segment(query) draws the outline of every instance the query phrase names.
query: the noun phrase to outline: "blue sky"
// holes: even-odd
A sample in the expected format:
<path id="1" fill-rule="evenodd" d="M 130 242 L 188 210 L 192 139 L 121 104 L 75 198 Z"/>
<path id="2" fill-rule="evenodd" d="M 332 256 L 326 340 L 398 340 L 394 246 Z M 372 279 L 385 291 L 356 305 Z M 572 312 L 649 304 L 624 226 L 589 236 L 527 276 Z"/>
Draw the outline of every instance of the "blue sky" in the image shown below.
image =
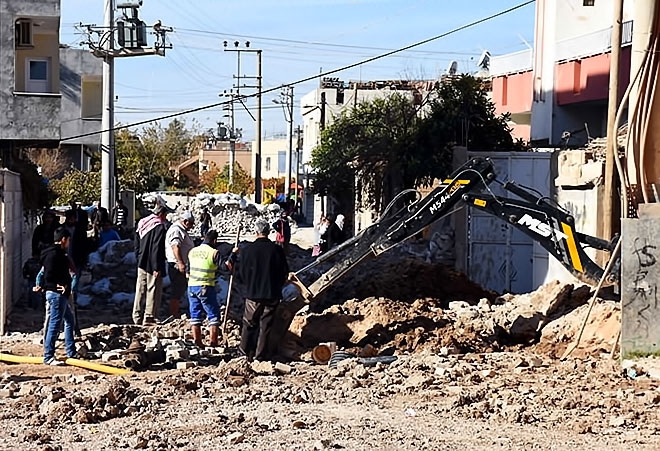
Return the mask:
<path id="1" fill-rule="evenodd" d="M 164 57 L 154 56 L 116 59 L 115 67 L 116 121 L 126 124 L 156 118 L 174 112 L 216 103 L 222 100 L 218 94 L 233 87 L 237 66 L 237 54 L 223 51 L 223 41 L 251 42 L 250 47 L 263 50 L 262 68 L 264 89 L 269 89 L 362 61 L 380 54 L 440 35 L 455 28 L 520 4 L 522 0 L 216 0 L 144 0 L 139 17 L 150 26 L 158 20 L 175 31 L 167 35 L 173 47 Z M 488 50 L 494 55 L 522 50 L 533 40 L 534 5 L 530 4 L 506 15 L 405 52 L 334 74 L 342 80 L 425 79 L 437 78 L 453 60 L 458 62 L 460 72 L 473 72 L 481 52 Z M 62 0 L 61 42 L 78 48 L 82 36 L 75 27 L 79 22 L 102 25 L 104 0 Z M 282 108 L 272 102 L 280 93 L 276 91 L 264 95 L 262 133 L 267 137 L 285 133 L 287 128 Z M 182 116 L 189 125 L 194 118 L 204 130 L 223 120 L 223 108 L 218 107 Z M 318 80 L 295 85 L 295 125 L 301 124 L 298 99 L 318 86 Z M 243 128 L 245 139 L 253 139 L 254 123 L 247 113 L 237 108 L 236 127 Z M 243 53 L 241 59 L 242 75 L 256 75 L 256 55 Z M 255 100 L 249 100 L 248 107 L 254 108 Z"/>

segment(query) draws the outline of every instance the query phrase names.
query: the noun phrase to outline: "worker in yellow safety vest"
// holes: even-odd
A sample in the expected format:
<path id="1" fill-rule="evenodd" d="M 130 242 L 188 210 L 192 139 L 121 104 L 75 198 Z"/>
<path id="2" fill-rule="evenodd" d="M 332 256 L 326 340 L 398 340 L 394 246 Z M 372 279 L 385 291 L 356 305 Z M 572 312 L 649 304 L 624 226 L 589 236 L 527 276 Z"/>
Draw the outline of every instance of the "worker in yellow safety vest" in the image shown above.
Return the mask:
<path id="1" fill-rule="evenodd" d="M 215 286 L 216 282 L 216 272 L 220 265 L 220 253 L 216 248 L 218 235 L 215 230 L 210 230 L 206 235 L 202 244 L 192 249 L 189 254 L 190 272 L 188 282 L 188 290 L 190 321 L 194 343 L 198 346 L 203 346 L 202 339 L 202 332 L 201 328 L 205 315 L 208 321 L 210 333 L 210 346 L 218 346 L 218 333 L 221 320 L 220 307 L 217 298 Z M 234 250 L 225 265 L 230 268 L 236 259 L 237 249 Z"/>

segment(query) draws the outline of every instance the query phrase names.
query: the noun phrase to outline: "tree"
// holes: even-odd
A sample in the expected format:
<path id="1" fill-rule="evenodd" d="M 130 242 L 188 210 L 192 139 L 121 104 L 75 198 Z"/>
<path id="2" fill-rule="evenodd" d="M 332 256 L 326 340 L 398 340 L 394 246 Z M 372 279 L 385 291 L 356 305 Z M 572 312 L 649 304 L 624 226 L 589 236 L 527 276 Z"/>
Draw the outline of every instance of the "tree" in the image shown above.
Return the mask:
<path id="1" fill-rule="evenodd" d="M 391 199 L 404 189 L 431 184 L 434 178 L 442 177 L 451 171 L 452 150 L 455 145 L 462 145 L 474 150 L 492 151 L 507 150 L 526 150 L 518 143 L 514 143 L 505 115 L 496 116 L 494 106 L 488 97 L 488 92 L 481 81 L 467 74 L 444 81 L 421 102 L 397 93 L 388 97 L 361 103 L 338 118 L 322 132 L 320 145 L 313 149 L 311 164 L 315 171 L 314 192 L 330 195 L 345 202 L 352 202 L 354 188 L 367 195 L 360 200 L 381 213 Z"/>
<path id="2" fill-rule="evenodd" d="M 72 161 L 70 159 L 61 148 L 51 149 L 37 148 L 27 149 L 27 157 L 40 169 L 42 177 L 49 179 L 57 178 L 61 177 L 70 166 Z"/>
<path id="3" fill-rule="evenodd" d="M 99 200 L 101 188 L 101 173 L 98 171 L 81 171 L 76 169 L 72 169 L 65 174 L 61 179 L 51 181 L 50 185 L 57 197 L 55 201 L 55 205 L 68 205 L 73 201 L 80 202 L 84 205 L 91 205 L 95 200 Z"/>
<path id="4" fill-rule="evenodd" d="M 158 124 L 144 128 L 141 132 L 133 132 L 126 129 L 119 130 L 115 135 L 115 144 L 117 164 L 117 172 L 120 189 L 130 189 L 139 194 L 160 189 L 174 184 L 174 165 L 188 157 L 192 146 L 201 138 L 195 134 L 195 126 L 191 129 L 185 128 L 185 122 L 175 119 L 165 128 Z"/>
<path id="5" fill-rule="evenodd" d="M 226 164 L 221 171 L 213 162 L 210 169 L 201 175 L 199 185 L 202 191 L 210 193 L 221 193 L 230 192 L 244 195 L 254 193 L 254 180 L 242 167 L 238 162 L 234 163 L 234 182 L 230 187 L 229 180 L 229 164 Z"/>
<path id="6" fill-rule="evenodd" d="M 503 151 L 526 150 L 520 142 L 514 142 L 510 128 L 507 123 L 509 118 L 508 114 L 499 115 L 495 114 L 495 107 L 489 96 L 488 91 L 481 80 L 469 75 L 462 75 L 438 86 L 437 93 L 430 105 L 430 113 L 425 121 L 420 141 L 427 144 L 431 144 L 433 140 L 454 145 L 464 146 L 470 150 L 485 151 Z"/>
<path id="7" fill-rule="evenodd" d="M 313 150 L 311 164 L 315 169 L 314 190 L 319 193 L 329 194 L 336 198 L 340 204 L 351 204 L 356 178 L 359 189 L 368 194 L 367 199 L 380 211 L 384 207 L 383 203 L 388 201 L 405 186 L 413 186 L 417 179 L 417 174 L 410 170 L 420 167 L 416 162 L 423 160 L 416 142 L 421 122 L 420 105 L 414 105 L 412 100 L 400 94 L 394 94 L 388 97 L 358 104 L 354 109 L 338 118 L 322 133 L 320 145 Z"/>

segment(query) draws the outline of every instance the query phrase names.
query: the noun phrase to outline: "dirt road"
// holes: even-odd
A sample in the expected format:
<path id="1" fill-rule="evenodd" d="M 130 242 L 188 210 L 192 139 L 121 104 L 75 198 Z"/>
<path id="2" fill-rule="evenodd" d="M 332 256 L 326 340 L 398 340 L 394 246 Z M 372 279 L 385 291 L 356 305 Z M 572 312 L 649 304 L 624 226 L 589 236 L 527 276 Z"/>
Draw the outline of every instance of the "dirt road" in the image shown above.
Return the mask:
<path id="1" fill-rule="evenodd" d="M 589 289 L 554 284 L 530 295 L 489 299 L 490 295 L 447 269 L 398 258 L 365 266 L 331 294 L 334 307 L 296 319 L 293 328 L 305 350 L 332 334 L 342 348 L 353 350 L 370 343 L 383 354 L 397 357 L 392 363 L 377 363 L 351 358 L 339 362 L 336 368 L 313 363 L 306 352 L 302 361 L 286 364 L 250 363 L 233 355 L 239 324 L 232 323 L 232 341 L 223 361 L 178 371 L 169 363 L 124 376 L 110 376 L 70 367 L 0 364 L 0 449 L 70 450 L 129 449 L 171 450 L 218 449 L 253 450 L 473 450 L 660 450 L 660 383 L 642 375 L 624 375 L 618 362 L 608 357 L 618 329 L 606 332 L 602 324 L 618 323 L 620 311 L 616 302 L 602 301 L 585 333 L 587 345 L 565 362 L 557 358 L 580 325 Z M 153 328 L 107 326 L 130 322 L 130 311 L 122 307 L 94 304 L 80 313 L 85 335 L 104 334 L 122 338 L 163 336 L 188 329 L 184 319 Z M 41 312 L 17 310 L 11 318 L 12 335 L 0 337 L 0 350 L 22 355 L 40 355 Z M 293 242 L 304 249 L 292 257 L 299 268 L 308 263 L 307 247 L 309 239 L 295 233 Z M 186 339 L 184 332 L 172 339 Z"/>

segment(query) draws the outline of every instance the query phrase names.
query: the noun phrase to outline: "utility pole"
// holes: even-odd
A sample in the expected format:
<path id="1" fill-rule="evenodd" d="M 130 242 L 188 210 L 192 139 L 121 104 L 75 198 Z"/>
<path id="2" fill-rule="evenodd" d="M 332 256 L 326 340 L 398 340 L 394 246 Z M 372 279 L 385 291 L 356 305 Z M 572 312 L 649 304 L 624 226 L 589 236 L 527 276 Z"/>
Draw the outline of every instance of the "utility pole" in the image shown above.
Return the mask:
<path id="1" fill-rule="evenodd" d="M 228 117 L 229 119 L 229 141 L 230 145 L 229 162 L 229 184 L 230 188 L 233 187 L 234 179 L 235 153 L 236 141 L 238 137 L 236 132 L 235 123 L 235 107 L 234 103 L 238 96 L 238 94 L 234 93 L 232 89 L 228 92 L 226 90 L 219 96 L 223 97 L 227 97 L 231 98 L 231 102 L 222 108 L 229 111 Z"/>
<path id="2" fill-rule="evenodd" d="M 246 40 L 244 48 L 239 48 L 240 42 L 234 40 L 234 49 L 228 48 L 228 41 L 223 41 L 224 51 L 237 52 L 238 64 L 238 74 L 233 77 L 237 79 L 237 83 L 234 86 L 237 91 L 238 100 L 242 101 L 240 94 L 240 88 L 256 88 L 257 108 L 257 112 L 255 130 L 255 147 L 254 151 L 255 159 L 255 166 L 254 170 L 255 178 L 255 203 L 261 203 L 262 198 L 261 165 L 261 136 L 262 114 L 262 50 L 250 48 L 250 42 Z M 240 70 L 241 64 L 240 60 L 242 52 L 257 53 L 257 76 L 249 76 L 241 75 Z M 241 78 L 256 79 L 257 83 L 256 86 L 241 85 Z"/>
<path id="3" fill-rule="evenodd" d="M 296 128 L 296 181 L 296 185 L 300 185 L 300 177 L 301 153 L 303 141 L 302 143 L 302 129 L 299 124 Z M 296 188 L 296 195 L 298 195 L 298 188 Z"/>
<path id="4" fill-rule="evenodd" d="M 300 167 L 302 144 L 302 129 L 299 124 L 296 128 L 296 175 L 295 180 L 296 188 L 295 192 L 296 196 L 296 203 L 300 202 L 301 208 L 303 204 L 303 199 L 298 199 L 300 194 L 300 189 L 297 187 L 301 186 L 300 181 Z M 302 215 L 303 210 L 300 212 Z"/>
<path id="5" fill-rule="evenodd" d="M 142 0 L 121 2 L 116 6 L 123 11 L 122 18 L 115 23 L 114 13 L 115 7 L 115 0 L 104 0 L 104 27 L 98 27 L 94 25 L 80 25 L 86 37 L 86 41 L 80 44 L 87 45 L 95 56 L 103 59 L 103 96 L 101 146 L 102 157 L 101 176 L 101 206 L 111 209 L 117 197 L 114 136 L 114 59 L 118 57 L 153 55 L 165 56 L 165 50 L 173 47 L 165 42 L 166 33 L 171 32 L 173 28 L 161 26 L 160 20 L 151 27 L 147 27 L 145 23 L 138 18 L 138 11 L 142 4 Z M 147 48 L 147 28 L 151 28 L 156 36 L 156 41 L 153 48 Z M 116 31 L 119 48 L 114 48 L 115 33 Z"/>
<path id="6" fill-rule="evenodd" d="M 615 161 L 618 157 L 618 145 L 616 115 L 618 107 L 619 73 L 621 46 L 621 36 L 623 16 L 623 0 L 614 0 L 614 20 L 612 28 L 611 41 L 610 68 L 607 126 L 607 140 L 605 169 L 603 214 L 604 218 L 602 236 L 608 240 L 612 238 L 613 231 L 619 229 L 619 214 L 614 218 L 614 208 L 616 191 L 615 186 Z M 616 220 L 617 226 L 613 225 Z"/>
<path id="7" fill-rule="evenodd" d="M 280 95 L 280 99 L 274 99 L 273 102 L 282 105 L 284 111 L 285 119 L 287 122 L 287 135 L 288 149 L 286 159 L 285 186 L 285 194 L 288 200 L 291 196 L 292 171 L 293 149 L 293 104 L 294 90 L 293 86 L 288 86 L 283 89 Z"/>
<path id="8" fill-rule="evenodd" d="M 101 150 L 102 156 L 101 166 L 102 170 L 101 183 L 101 206 L 109 211 L 113 208 L 116 197 L 115 176 L 115 170 L 114 166 L 115 160 L 114 133 L 114 60 L 114 37 L 111 31 L 106 34 L 103 44 L 104 51 L 102 68 L 103 84 L 103 94 Z M 114 22 L 114 13 L 113 0 L 105 0 L 104 17 L 105 30 L 112 30 Z"/>

